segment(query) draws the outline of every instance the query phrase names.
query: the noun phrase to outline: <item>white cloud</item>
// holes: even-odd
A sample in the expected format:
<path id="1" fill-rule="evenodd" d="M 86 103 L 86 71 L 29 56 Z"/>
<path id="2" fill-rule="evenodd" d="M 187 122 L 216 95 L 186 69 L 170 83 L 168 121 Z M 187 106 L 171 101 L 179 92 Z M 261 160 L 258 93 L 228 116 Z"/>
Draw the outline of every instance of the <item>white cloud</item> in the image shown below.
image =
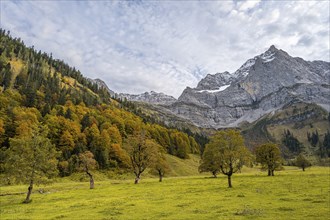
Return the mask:
<path id="1" fill-rule="evenodd" d="M 169 1 L 163 2 L 143 1 L 139 2 L 127 1 L 70 1 L 66 2 L 46 1 L 0 1 L 1 7 L 1 27 L 10 30 L 15 37 L 21 37 L 26 44 L 49 53 L 53 52 L 53 57 L 60 58 L 73 65 L 88 77 L 104 79 L 110 88 L 118 92 L 140 93 L 152 90 L 166 93 L 178 97 L 186 86 L 195 87 L 200 79 L 209 73 L 228 71 L 233 72 L 238 68 L 248 59 L 261 53 L 273 44 L 294 56 L 299 56 L 309 60 L 329 60 L 329 4 L 325 1 L 237 1 Z"/>
<path id="2" fill-rule="evenodd" d="M 249 10 L 257 6 L 261 1 L 262 0 L 245 0 L 247 1 L 242 1 L 238 3 L 238 7 L 240 11 L 244 11 Z"/>

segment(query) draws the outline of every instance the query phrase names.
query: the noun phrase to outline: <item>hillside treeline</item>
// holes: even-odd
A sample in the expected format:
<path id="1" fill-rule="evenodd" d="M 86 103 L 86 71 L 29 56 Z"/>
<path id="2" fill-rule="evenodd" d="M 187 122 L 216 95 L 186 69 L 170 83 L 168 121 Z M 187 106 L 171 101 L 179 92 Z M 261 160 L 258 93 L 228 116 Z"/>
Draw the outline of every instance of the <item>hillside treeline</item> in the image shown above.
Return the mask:
<path id="1" fill-rule="evenodd" d="M 189 158 L 188 153 L 198 153 L 200 148 L 193 137 L 175 129 L 169 129 L 157 124 L 146 123 L 139 117 L 134 114 L 123 109 L 121 103 L 110 98 L 110 94 L 103 88 L 100 88 L 83 77 L 79 71 L 60 60 L 55 59 L 50 55 L 25 46 L 21 39 L 11 37 L 9 32 L 0 29 L 0 156 L 1 162 L 5 160 L 6 152 L 11 146 L 11 140 L 31 136 L 35 127 L 42 126 L 48 129 L 47 137 L 59 153 L 58 160 L 58 168 L 61 176 L 66 176 L 75 171 L 74 167 L 75 161 L 80 153 L 89 151 L 93 153 L 100 169 L 119 168 L 125 168 L 129 166 L 129 158 L 126 150 L 130 145 L 129 138 L 143 132 L 147 139 L 151 139 L 158 144 L 168 153 L 183 158 Z M 5 167 L 1 165 L 0 169 L 3 173 Z"/>

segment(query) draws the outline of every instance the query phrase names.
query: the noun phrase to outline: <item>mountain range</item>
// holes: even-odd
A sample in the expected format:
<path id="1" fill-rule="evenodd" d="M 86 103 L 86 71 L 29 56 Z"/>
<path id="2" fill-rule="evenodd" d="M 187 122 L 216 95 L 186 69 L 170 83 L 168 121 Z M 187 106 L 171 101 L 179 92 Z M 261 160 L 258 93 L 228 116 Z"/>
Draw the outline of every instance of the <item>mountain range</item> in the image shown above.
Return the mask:
<path id="1" fill-rule="evenodd" d="M 271 46 L 268 50 L 261 54 L 247 60 L 239 69 L 232 73 L 226 72 L 213 74 L 209 74 L 198 83 L 196 88 L 187 87 L 177 100 L 172 96 L 168 96 L 162 93 L 148 92 L 139 95 L 119 94 L 119 97 L 127 99 L 131 101 L 148 103 L 153 105 L 157 110 L 168 115 L 170 113 L 199 127 L 210 128 L 236 127 L 245 122 L 253 123 L 267 114 L 272 113 L 294 103 L 314 103 L 323 108 L 328 112 L 330 108 L 330 63 L 323 61 L 306 61 L 298 57 L 292 57 L 288 53 L 273 46 Z M 166 122 L 166 117 L 162 119 Z"/>

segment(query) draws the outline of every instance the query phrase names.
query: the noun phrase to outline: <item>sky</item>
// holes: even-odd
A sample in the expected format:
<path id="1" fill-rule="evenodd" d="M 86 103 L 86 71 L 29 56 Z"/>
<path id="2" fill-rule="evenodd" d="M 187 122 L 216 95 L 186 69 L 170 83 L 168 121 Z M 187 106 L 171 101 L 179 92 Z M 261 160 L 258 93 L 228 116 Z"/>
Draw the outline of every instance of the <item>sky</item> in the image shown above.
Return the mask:
<path id="1" fill-rule="evenodd" d="M 330 60 L 329 44 L 330 32 L 329 16 L 330 0 L 310 1 L 304 0 L 296 1 L 262 0 L 246 1 L 229 0 L 215 1 L 97 1 L 18 1 L 0 0 L 0 27 L 9 31 L 13 37 L 20 37 L 27 46 L 33 46 L 38 50 L 52 54 L 54 58 L 61 59 L 80 70 L 84 76 L 91 78 L 99 78 L 105 81 L 110 88 L 116 92 L 136 94 L 148 91 L 162 92 L 177 98 L 187 86 L 196 87 L 198 82 L 208 74 L 227 71 L 234 72 L 247 60 L 264 52 L 272 45 L 289 53 L 290 55 L 308 60 Z"/>

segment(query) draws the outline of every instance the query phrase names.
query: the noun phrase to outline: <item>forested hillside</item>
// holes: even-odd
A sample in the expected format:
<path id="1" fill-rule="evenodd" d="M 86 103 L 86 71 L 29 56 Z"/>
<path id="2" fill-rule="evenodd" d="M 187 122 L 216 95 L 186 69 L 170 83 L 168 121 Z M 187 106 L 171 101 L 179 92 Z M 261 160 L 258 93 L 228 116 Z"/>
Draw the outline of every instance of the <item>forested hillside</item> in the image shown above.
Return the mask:
<path id="1" fill-rule="evenodd" d="M 78 170 L 79 155 L 87 151 L 92 153 L 99 169 L 110 169 L 115 168 L 124 169 L 130 167 L 130 150 L 135 143 L 136 139 L 143 138 L 143 142 L 155 146 L 159 154 L 163 152 L 182 158 L 188 158 L 190 153 L 199 153 L 200 147 L 193 137 L 175 129 L 169 129 L 157 124 L 146 123 L 139 117 L 123 108 L 120 101 L 111 99 L 110 95 L 104 88 L 100 88 L 86 79 L 80 72 L 73 67 L 68 66 L 65 62 L 54 58 L 50 55 L 26 46 L 21 39 L 11 37 L 9 32 L 0 29 L 0 147 L 1 165 L 0 169 L 2 173 L 7 171 L 4 162 L 12 155 L 10 150 L 15 143 L 19 143 L 37 136 L 42 136 L 48 140 L 57 152 L 57 168 L 61 176 L 67 176 Z"/>
<path id="2" fill-rule="evenodd" d="M 310 104 L 297 102 L 289 105 L 279 111 L 269 114 L 257 121 L 251 124 L 246 124 L 241 126 L 243 136 L 244 134 L 246 145 L 251 149 L 253 149 L 261 143 L 270 142 L 278 143 L 281 147 L 282 154 L 285 159 L 289 160 L 297 156 L 298 154 L 303 153 L 308 156 L 311 161 L 315 164 L 328 164 L 330 153 L 330 135 L 329 131 L 330 127 L 330 114 L 324 108 L 312 103 Z"/>

